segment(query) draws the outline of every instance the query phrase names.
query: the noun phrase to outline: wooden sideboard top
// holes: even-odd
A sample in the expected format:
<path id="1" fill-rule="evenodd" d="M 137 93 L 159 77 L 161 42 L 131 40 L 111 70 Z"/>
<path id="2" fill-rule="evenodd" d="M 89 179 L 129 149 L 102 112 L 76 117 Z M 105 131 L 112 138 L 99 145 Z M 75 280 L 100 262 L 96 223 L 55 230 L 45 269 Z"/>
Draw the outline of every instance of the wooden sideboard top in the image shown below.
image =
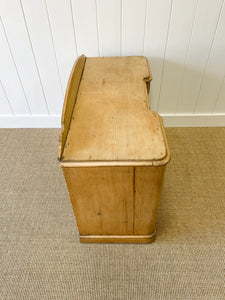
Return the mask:
<path id="1" fill-rule="evenodd" d="M 148 95 L 149 85 L 152 78 L 147 58 L 141 56 L 119 57 L 108 57 L 88 58 L 81 56 L 74 65 L 69 81 L 63 109 L 62 120 L 62 129 L 58 156 L 64 166 L 117 165 L 161 165 L 165 164 L 169 161 L 170 156 L 168 147 L 161 118 L 156 112 L 150 110 Z"/>

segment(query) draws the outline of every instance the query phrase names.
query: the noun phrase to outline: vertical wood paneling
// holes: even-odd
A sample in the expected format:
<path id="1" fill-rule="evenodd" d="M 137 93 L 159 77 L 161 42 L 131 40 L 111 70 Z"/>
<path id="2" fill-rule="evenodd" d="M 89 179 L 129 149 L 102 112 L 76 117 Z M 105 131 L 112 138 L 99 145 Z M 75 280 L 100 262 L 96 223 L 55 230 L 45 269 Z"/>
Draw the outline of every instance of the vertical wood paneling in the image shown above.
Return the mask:
<path id="1" fill-rule="evenodd" d="M 183 79 L 177 110 L 178 113 L 194 113 L 195 105 L 201 85 L 202 77 L 207 63 L 215 32 L 217 24 L 221 9 L 222 0 L 207 1 L 207 6 L 204 0 L 199 0 L 192 36 L 190 43 L 184 76 Z"/>
<path id="2" fill-rule="evenodd" d="M 9 102 L 7 98 L 7 96 L 0 80 L 0 115 L 12 115 L 13 113 L 13 112 L 10 106 Z"/>
<path id="3" fill-rule="evenodd" d="M 115 1 L 107 0 L 97 0 L 98 23 L 99 33 L 99 38 L 100 56 L 120 56 L 121 38 L 121 0 L 113 0 Z"/>
<path id="4" fill-rule="evenodd" d="M 165 49 L 166 45 L 169 26 L 171 11 L 172 0 L 151 0 L 147 1 L 146 22 L 145 34 L 144 43 L 144 48 L 143 55 L 147 56 L 150 61 L 151 70 L 153 75 L 153 80 L 151 84 L 150 95 L 150 101 L 151 109 L 157 110 L 160 88 L 162 73 L 164 58 Z"/>
<path id="5" fill-rule="evenodd" d="M 180 87 L 182 81 L 184 66 L 185 62 L 192 31 L 192 27 L 194 20 L 197 2 L 197 0 L 192 0 L 188 1 L 184 0 L 174 0 L 173 2 L 170 25 L 167 44 L 166 49 L 164 67 L 161 88 L 158 108 L 159 112 L 163 112 L 170 113 L 176 111 L 176 107 L 179 95 Z"/>
<path id="6" fill-rule="evenodd" d="M 62 105 L 69 75 L 73 64 L 78 55 L 95 56 L 142 55 L 148 56 L 153 76 L 150 92 L 150 104 L 152 109 L 158 111 L 163 115 L 175 116 L 180 123 L 179 115 L 185 115 L 194 116 L 203 115 L 215 117 L 215 124 L 221 124 L 225 108 L 225 0 L 76 0 L 0 0 L 0 111 L 1 116 L 8 115 L 12 118 L 33 118 L 35 123 L 40 118 L 53 118 L 61 113 Z M 202 119 L 201 124 L 207 119 Z M 208 124 L 212 124 L 211 118 Z M 187 121 L 181 124 L 189 124 Z"/>
<path id="7" fill-rule="evenodd" d="M 46 0 L 47 6 L 50 22 L 53 38 L 57 59 L 64 95 L 66 88 L 68 79 L 74 62 L 77 56 L 76 44 L 73 26 L 72 14 L 71 9 L 70 0 L 63 0 L 65 1 L 57 0 Z"/>
<path id="8" fill-rule="evenodd" d="M 57 114 L 61 111 L 62 107 L 63 99 L 63 95 L 59 75 L 52 37 L 50 29 L 45 0 L 41 0 L 37 1 L 33 0 L 22 0 L 22 5 L 33 49 L 37 63 L 47 102 L 48 107 L 51 114 Z"/>
<path id="9" fill-rule="evenodd" d="M 225 77 L 223 83 L 223 84 L 219 92 L 218 98 L 217 96 L 215 103 L 215 106 L 213 110 L 214 113 L 220 114 L 221 112 L 225 113 Z"/>
<path id="10" fill-rule="evenodd" d="M 72 8 L 73 12 L 75 29 L 77 44 L 78 51 L 78 55 L 84 54 L 87 56 L 98 56 L 99 54 L 98 33 L 97 20 L 97 16 L 96 1 L 92 0 L 82 0 L 84 1 L 76 0 L 72 0 Z"/>
<path id="11" fill-rule="evenodd" d="M 23 13 L 20 4 L 19 0 L 15 0 L 7 1 L 5 0 L 0 7 L 1 9 L 2 20 L 5 27 L 6 32 L 9 43 L 23 86 L 26 96 L 29 102 L 30 109 L 32 114 L 44 114 L 48 113 L 48 112 L 43 92 L 39 76 L 32 51 L 30 43 L 29 38 L 24 20 Z"/>
<path id="12" fill-rule="evenodd" d="M 15 114 L 30 114 L 30 112 L 21 82 L 19 77 L 18 72 L 11 53 L 5 33 L 2 21 L 0 17 L 0 74 L 0 78 L 3 86 L 5 90 L 12 107 Z"/>
<path id="13" fill-rule="evenodd" d="M 198 98 L 196 102 L 196 106 L 195 113 L 211 113 L 215 104 L 215 95 L 218 95 L 225 75 L 225 31 L 224 33 L 225 25 L 225 3 L 223 6 L 220 17 L 218 23 L 217 30 L 215 34 L 213 43 L 211 51 L 208 62 L 206 68 Z M 224 101 L 225 103 L 225 96 Z"/>
<path id="14" fill-rule="evenodd" d="M 126 56 L 131 55 L 142 55 L 143 53 L 144 34 L 145 30 L 146 12 L 146 0 L 123 0 L 122 3 L 122 55 Z"/>

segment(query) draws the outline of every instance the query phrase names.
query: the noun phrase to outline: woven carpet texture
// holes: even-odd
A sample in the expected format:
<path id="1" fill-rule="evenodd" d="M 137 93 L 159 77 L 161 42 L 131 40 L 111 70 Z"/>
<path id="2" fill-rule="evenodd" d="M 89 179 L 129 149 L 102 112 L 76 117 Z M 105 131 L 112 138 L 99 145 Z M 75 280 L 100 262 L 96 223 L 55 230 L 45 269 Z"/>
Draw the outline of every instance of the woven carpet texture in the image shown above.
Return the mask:
<path id="1" fill-rule="evenodd" d="M 225 299 L 224 281 L 225 197 L 225 128 L 165 128 L 171 153 L 172 159 L 167 168 L 157 218 L 157 238 L 153 244 L 80 244 L 78 237 L 78 232 L 67 189 L 57 157 L 58 139 L 59 129 L 0 129 L 0 157 L 1 251 L 1 299 L 98 299 L 142 299 Z"/>

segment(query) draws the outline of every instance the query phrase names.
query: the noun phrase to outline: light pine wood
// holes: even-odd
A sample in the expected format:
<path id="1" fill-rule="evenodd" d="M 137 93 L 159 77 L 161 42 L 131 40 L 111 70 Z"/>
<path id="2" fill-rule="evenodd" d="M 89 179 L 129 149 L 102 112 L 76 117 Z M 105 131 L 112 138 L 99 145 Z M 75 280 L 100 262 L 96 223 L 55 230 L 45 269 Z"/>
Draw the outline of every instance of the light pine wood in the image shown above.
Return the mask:
<path id="1" fill-rule="evenodd" d="M 94 168 L 63 168 L 63 170 L 70 196 L 79 231 L 81 235 L 126 235 L 133 234 L 133 184 L 134 176 L 132 167 L 104 167 Z"/>
<path id="2" fill-rule="evenodd" d="M 170 159 L 170 154 L 161 117 L 150 109 L 148 97 L 152 76 L 148 62 L 145 57 L 104 57 L 102 58 L 87 58 L 78 69 L 75 63 L 68 86 L 62 117 L 63 125 L 65 129 L 59 152 L 59 157 L 69 192 L 80 235 L 80 241 L 88 243 L 149 243 L 154 241 L 156 233 L 155 223 L 165 168 Z M 71 78 L 77 78 L 73 84 Z"/>
<path id="3" fill-rule="evenodd" d="M 140 234 L 143 235 L 147 235 L 151 234 L 155 232 L 155 223 L 157 214 L 157 210 L 159 202 L 161 189 L 165 170 L 166 166 L 162 166 L 158 167 L 135 167 L 135 190 L 134 205 L 135 209 L 134 224 L 134 234 L 136 235 Z"/>
<path id="4" fill-rule="evenodd" d="M 149 95 L 150 91 L 150 84 L 152 80 L 152 75 L 148 59 L 146 59 L 146 62 L 148 70 L 148 76 L 144 78 L 145 83 L 146 83 L 147 92 Z M 150 104 L 148 100 L 148 105 L 150 110 Z"/>
<path id="5" fill-rule="evenodd" d="M 102 243 L 106 242 L 137 243 L 149 243 L 154 241 L 156 231 L 155 224 L 162 183 L 165 170 L 165 166 L 155 167 L 109 167 L 101 167 L 63 168 L 65 178 L 70 195 L 73 209 L 80 235 L 80 242 L 98 242 Z"/>
<path id="6" fill-rule="evenodd" d="M 154 161 L 162 160 L 167 157 L 167 153 L 162 132 L 160 117 L 154 112 L 149 110 L 149 105 L 148 94 L 145 81 L 149 82 L 151 77 L 147 61 L 145 57 L 112 57 L 108 58 L 87 58 L 72 119 L 64 152 L 64 161 L 138 161 L 142 160 Z"/>
<path id="7" fill-rule="evenodd" d="M 85 161 L 73 162 L 75 161 L 69 162 L 61 162 L 61 166 L 66 168 L 75 167 L 92 167 L 111 166 L 153 166 L 153 162 L 156 167 L 158 163 L 160 165 L 162 164 L 163 166 L 164 162 L 164 160 L 161 161 L 154 161 L 156 162 L 148 161 Z M 169 161 L 167 160 L 165 162 L 166 163 Z"/>
<path id="8" fill-rule="evenodd" d="M 77 93 L 79 88 L 79 86 L 83 71 L 86 59 L 87 58 L 83 55 L 76 60 L 72 69 L 68 83 L 63 107 L 61 122 L 61 132 L 59 136 L 59 138 L 58 159 L 61 160 L 68 132 L 72 114 L 74 106 L 76 102 Z"/>
<path id="9" fill-rule="evenodd" d="M 110 236 L 110 235 L 105 236 L 83 235 L 80 236 L 80 242 L 87 243 L 150 243 L 154 241 L 156 236 L 155 234 L 150 234 L 152 235 L 140 235 L 134 236 L 136 235 L 129 236 L 119 235 L 114 235 Z"/>
<path id="10" fill-rule="evenodd" d="M 158 115 L 159 120 L 161 128 L 162 136 L 166 149 L 167 155 L 163 159 L 155 160 L 140 160 L 134 161 L 136 160 L 130 161 L 125 161 L 127 160 L 122 161 L 118 160 L 112 161 L 96 161 L 92 160 L 86 161 L 61 161 L 61 166 L 64 167 L 87 167 L 108 166 L 161 166 L 165 165 L 169 162 L 171 158 L 167 140 L 166 138 L 165 131 L 161 117 Z"/>

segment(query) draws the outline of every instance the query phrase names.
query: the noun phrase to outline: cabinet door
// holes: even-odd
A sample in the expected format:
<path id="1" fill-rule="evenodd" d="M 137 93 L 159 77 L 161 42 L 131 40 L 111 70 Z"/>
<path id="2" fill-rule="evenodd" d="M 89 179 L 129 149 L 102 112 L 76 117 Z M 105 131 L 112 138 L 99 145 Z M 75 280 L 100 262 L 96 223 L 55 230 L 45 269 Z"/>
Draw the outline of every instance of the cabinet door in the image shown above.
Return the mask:
<path id="1" fill-rule="evenodd" d="M 63 170 L 70 196 L 80 235 L 133 235 L 134 193 L 133 185 L 134 181 L 134 167 L 75 167 L 69 168 L 64 167 Z"/>

